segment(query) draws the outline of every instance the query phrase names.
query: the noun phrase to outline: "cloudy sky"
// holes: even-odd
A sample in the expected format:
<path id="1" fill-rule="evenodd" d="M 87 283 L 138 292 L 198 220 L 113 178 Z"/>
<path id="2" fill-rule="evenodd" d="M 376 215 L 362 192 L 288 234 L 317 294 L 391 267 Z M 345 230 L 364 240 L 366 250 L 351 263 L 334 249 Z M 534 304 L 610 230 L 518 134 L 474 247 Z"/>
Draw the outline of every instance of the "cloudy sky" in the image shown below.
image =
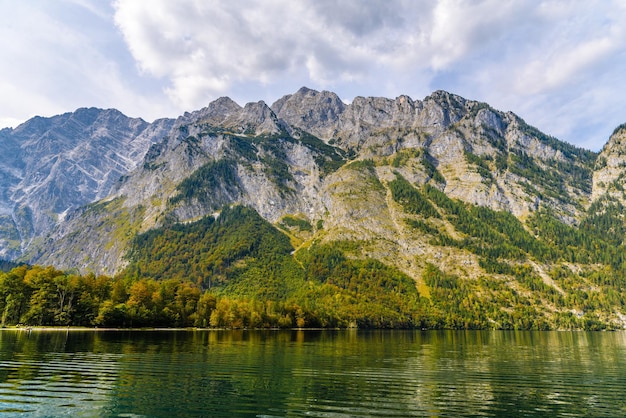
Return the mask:
<path id="1" fill-rule="evenodd" d="M 585 148 L 599 150 L 617 125 L 626 122 L 626 2 L 622 0 L 255 0 L 28 0 L 0 0 L 0 127 L 15 126 L 35 115 L 50 116 L 84 107 L 116 108 L 128 115 L 151 121 L 160 117 L 175 117 L 183 112 L 201 108 L 220 96 L 229 96 L 241 104 L 264 99 L 269 104 L 302 86 L 335 92 L 347 103 L 357 96 L 382 96 L 394 98 L 403 93 L 420 100 L 439 88 L 517 114 L 546 133 Z"/>

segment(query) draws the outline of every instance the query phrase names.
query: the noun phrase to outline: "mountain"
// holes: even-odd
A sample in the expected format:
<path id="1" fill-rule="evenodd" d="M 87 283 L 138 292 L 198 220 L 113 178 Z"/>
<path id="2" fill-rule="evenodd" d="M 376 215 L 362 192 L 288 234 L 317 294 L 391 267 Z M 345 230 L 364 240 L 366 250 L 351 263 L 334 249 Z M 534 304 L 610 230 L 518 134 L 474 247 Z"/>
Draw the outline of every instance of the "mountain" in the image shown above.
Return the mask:
<path id="1" fill-rule="evenodd" d="M 206 108 L 180 118 L 169 135 L 148 150 L 142 163 L 116 186 L 106 200 L 69 218 L 31 261 L 116 273 L 122 267 L 125 247 L 119 239 L 119 227 L 110 226 L 111 235 L 101 233 L 102 216 L 93 214 L 99 210 L 113 222 L 127 217 L 128 235 L 170 222 L 186 222 L 212 213 L 224 205 L 236 203 L 252 207 L 265 219 L 273 223 L 288 215 L 296 215 L 313 224 L 322 221 L 325 225 L 323 236 L 336 235 L 352 239 L 384 238 L 396 247 L 412 246 L 419 237 L 408 237 L 403 245 L 398 242 L 405 232 L 390 198 L 389 184 L 399 175 L 415 185 L 431 184 L 449 196 L 472 204 L 510 212 L 521 218 L 544 206 L 552 209 L 562 219 L 571 224 L 580 219 L 591 199 L 594 153 L 579 149 L 542 134 L 511 113 L 498 112 L 486 105 L 443 92 L 436 92 L 422 101 L 414 101 L 404 95 L 396 99 L 358 97 L 349 105 L 345 105 L 332 93 L 303 89 L 293 95 L 285 96 L 269 108 L 264 102 L 247 104 L 243 109 L 227 98 L 219 99 Z M 76 267 L 72 251 L 64 251 L 74 247 L 87 252 L 88 263 Z M 91 218 L 101 230 L 88 232 Z M 120 249 L 114 253 L 97 250 L 107 247 Z M 99 260 L 98 251 L 109 261 Z M 76 244 L 67 243 L 69 235 Z M 411 257 L 415 254 L 403 254 L 401 258 Z"/>
<path id="2" fill-rule="evenodd" d="M 36 117 L 13 129 L 3 129 L 0 133 L 0 152 L 5 156 L 0 163 L 0 257 L 16 258 L 32 243 L 46 234 L 71 211 L 108 195 L 118 179 L 138 165 L 150 145 L 163 138 L 173 124 L 172 120 L 163 119 L 150 124 L 140 119 L 128 118 L 116 110 L 104 110 L 85 107 L 74 112 L 48 118 Z"/>
<path id="3" fill-rule="evenodd" d="M 116 116 L 127 124 L 104 124 L 109 135 L 118 139 L 115 147 L 104 148 L 112 142 L 90 134 L 70 142 L 70 130 L 81 111 L 45 120 L 37 117 L 14 131 L 0 131 L 3 147 L 20 162 L 2 169 L 7 225 L 16 225 L 20 208 L 29 207 L 33 232 L 21 239 L 22 261 L 121 277 L 188 281 L 218 294 L 265 300 L 294 300 L 316 325 L 358 323 L 373 326 L 402 326 L 538 328 L 622 326 L 624 247 L 622 144 L 625 130 L 619 127 L 599 155 L 541 133 L 513 114 L 439 90 L 424 99 L 360 97 L 345 105 L 336 94 L 303 88 L 268 105 L 262 101 L 241 106 L 224 97 L 203 109 L 151 124 Z M 51 159 L 74 168 L 45 187 L 36 173 L 51 165 Z M 115 149 L 118 171 L 83 152 L 86 142 L 102 156 Z M 94 122 L 83 120 L 73 132 L 92 132 Z M 26 144 L 41 151 L 37 160 L 25 158 Z M 332 320 L 320 313 L 324 306 L 334 306 L 335 315 Z M 104 182 L 97 174 L 80 181 L 85 172 L 110 173 Z M 423 313 L 418 321 L 397 314 L 411 311 Z M 91 110 L 104 122 L 108 111 Z M 33 131 L 30 143 L 19 130 Z M 373 305 L 361 306 L 364 294 Z M 71 188 L 74 193 L 48 193 Z M 61 132 L 57 138 L 40 132 Z"/>

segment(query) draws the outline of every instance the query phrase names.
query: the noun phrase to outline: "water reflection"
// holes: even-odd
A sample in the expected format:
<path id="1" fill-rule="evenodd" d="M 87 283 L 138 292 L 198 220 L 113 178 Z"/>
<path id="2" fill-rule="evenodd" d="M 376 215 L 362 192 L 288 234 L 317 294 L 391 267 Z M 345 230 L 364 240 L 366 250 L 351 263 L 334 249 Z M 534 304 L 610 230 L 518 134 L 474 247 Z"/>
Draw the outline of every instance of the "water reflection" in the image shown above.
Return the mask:
<path id="1" fill-rule="evenodd" d="M 0 336 L 0 415 L 5 416 L 28 414 L 28 416 L 54 416 L 66 411 L 63 415 L 79 415 L 84 412 L 93 415 L 99 415 L 106 404 L 117 379 L 115 371 L 118 357 L 107 353 L 98 353 L 94 351 L 94 339 L 87 334 L 83 335 L 66 332 L 53 332 L 1 331 Z"/>
<path id="2" fill-rule="evenodd" d="M 207 331 L 25 332 L 0 330 L 0 413 L 4 416 L 28 412 L 33 416 L 113 416 L 124 414 L 151 416 L 539 416 L 619 416 L 626 414 L 625 333 L 430 331 Z"/>

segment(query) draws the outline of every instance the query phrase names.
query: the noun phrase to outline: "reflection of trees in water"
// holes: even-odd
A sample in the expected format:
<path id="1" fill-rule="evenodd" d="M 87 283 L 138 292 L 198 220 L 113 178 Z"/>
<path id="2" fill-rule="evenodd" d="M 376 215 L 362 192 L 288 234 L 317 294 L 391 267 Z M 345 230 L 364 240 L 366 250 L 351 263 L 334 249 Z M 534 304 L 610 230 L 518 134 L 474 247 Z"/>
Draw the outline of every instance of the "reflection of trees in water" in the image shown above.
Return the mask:
<path id="1" fill-rule="evenodd" d="M 43 332 L 34 330 L 30 334 L 25 331 L 0 331 L 0 399 L 8 406 L 17 395 L 28 395 L 33 402 L 30 408 L 48 408 L 47 415 L 74 407 L 76 412 L 98 410 L 105 415 L 134 414 L 153 416 L 186 416 L 315 415 L 444 416 L 497 415 L 501 416 L 578 414 L 582 416 L 607 414 L 607 407 L 619 415 L 626 404 L 620 396 L 624 390 L 623 379 L 625 336 L 621 333 L 548 332 L 433 331 L 187 331 Z"/>
<path id="2" fill-rule="evenodd" d="M 94 333 L 79 334 L 65 330 L 46 331 L 25 329 L 25 330 L 0 331 L 0 384 L 0 398 L 2 406 L 1 413 L 14 412 L 26 412 L 41 416 L 54 416 L 68 413 L 68 408 L 72 408 L 73 415 L 96 414 L 108 404 L 111 391 L 116 382 L 117 374 L 117 357 L 108 353 L 94 351 Z"/>
<path id="3" fill-rule="evenodd" d="M 501 416 L 556 416 L 560 414 L 572 414 L 578 416 L 601 415 L 607 412 L 605 408 L 609 405 L 617 411 L 626 404 L 617 394 L 624 390 L 623 381 L 617 392 L 615 385 L 620 383 L 617 372 L 623 365 L 621 354 L 626 344 L 626 337 L 622 333 L 544 332 L 512 331 L 508 332 L 470 331 L 428 332 L 415 356 L 408 359 L 406 370 L 412 370 L 415 381 L 414 401 L 418 409 L 425 411 L 444 411 L 448 414 L 460 416 L 494 414 Z M 598 396 L 604 397 L 604 406 L 600 404 Z"/>

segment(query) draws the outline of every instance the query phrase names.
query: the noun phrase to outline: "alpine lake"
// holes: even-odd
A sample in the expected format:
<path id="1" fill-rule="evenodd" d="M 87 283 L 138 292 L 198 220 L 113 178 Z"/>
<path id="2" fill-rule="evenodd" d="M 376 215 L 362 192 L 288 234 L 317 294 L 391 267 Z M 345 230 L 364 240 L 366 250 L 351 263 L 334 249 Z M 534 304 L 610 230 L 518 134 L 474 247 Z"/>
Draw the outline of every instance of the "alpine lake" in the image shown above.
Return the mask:
<path id="1" fill-rule="evenodd" d="M 626 417 L 626 332 L 440 331 L 291 330 L 287 331 L 260 330 L 72 330 L 5 329 L 0 331 L 0 417 L 299 417 L 472 417 L 483 416 L 514 417 Z"/>

